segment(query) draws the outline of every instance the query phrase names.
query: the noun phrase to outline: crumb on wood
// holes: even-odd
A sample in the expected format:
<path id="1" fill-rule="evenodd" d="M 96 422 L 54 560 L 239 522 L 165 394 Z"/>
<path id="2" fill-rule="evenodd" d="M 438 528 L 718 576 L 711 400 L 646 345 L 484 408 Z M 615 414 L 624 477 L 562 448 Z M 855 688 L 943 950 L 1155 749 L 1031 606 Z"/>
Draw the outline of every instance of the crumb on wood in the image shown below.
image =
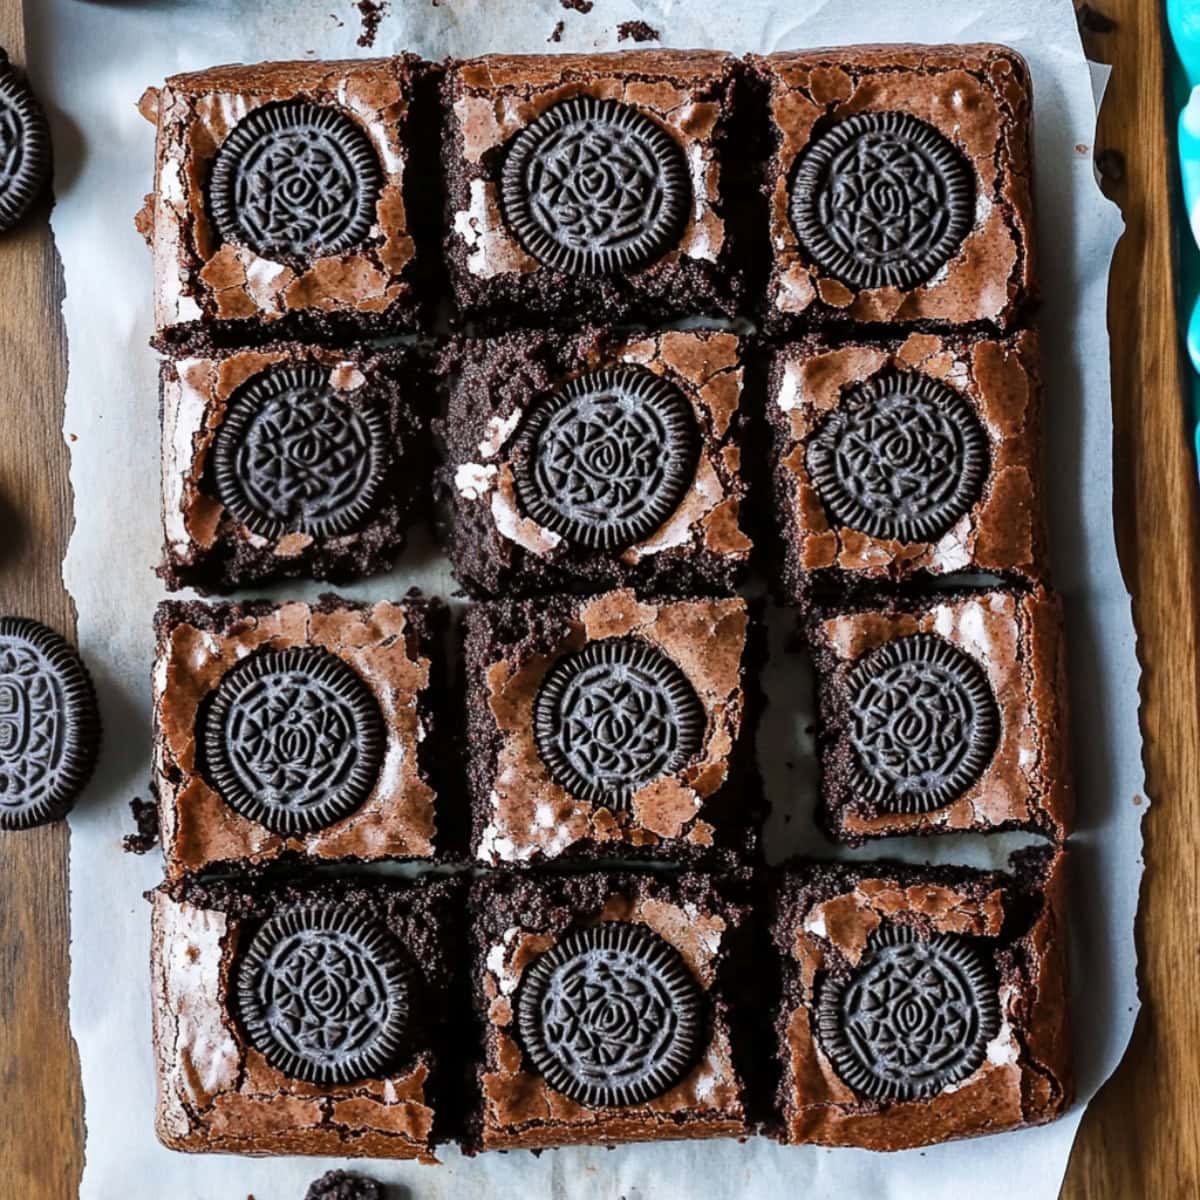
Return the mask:
<path id="1" fill-rule="evenodd" d="M 1080 28 L 1087 32 L 1100 34 L 1113 32 L 1117 27 L 1116 22 L 1106 14 L 1094 8 L 1089 3 L 1084 3 L 1077 8 L 1077 17 Z"/>
<path id="2" fill-rule="evenodd" d="M 1098 151 L 1095 156 L 1096 169 L 1104 180 L 1114 183 L 1120 183 L 1125 179 L 1126 165 L 1124 155 L 1118 150 L 1111 148 L 1106 148 Z"/>
<path id="3" fill-rule="evenodd" d="M 643 20 L 632 20 L 619 23 L 617 29 L 618 41 L 630 40 L 641 43 L 659 40 L 660 33 Z"/>

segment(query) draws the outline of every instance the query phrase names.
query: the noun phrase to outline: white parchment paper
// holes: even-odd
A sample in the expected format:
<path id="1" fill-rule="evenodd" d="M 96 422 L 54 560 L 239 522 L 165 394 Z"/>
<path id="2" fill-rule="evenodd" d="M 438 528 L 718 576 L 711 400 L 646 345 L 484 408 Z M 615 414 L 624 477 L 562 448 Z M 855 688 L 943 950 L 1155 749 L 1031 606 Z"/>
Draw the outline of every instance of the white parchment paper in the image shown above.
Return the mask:
<path id="1" fill-rule="evenodd" d="M 860 41 L 1002 41 L 1024 52 L 1033 67 L 1045 350 L 1048 501 L 1057 585 L 1066 597 L 1080 829 L 1075 839 L 1073 968 L 1080 1103 L 1055 1126 L 897 1155 L 776 1146 L 762 1139 L 483 1156 L 471 1162 L 448 1149 L 441 1169 L 394 1163 L 363 1164 L 414 1198 L 701 1200 L 848 1197 L 997 1200 L 1056 1197 L 1083 1105 L 1114 1068 L 1127 1043 L 1137 1007 L 1133 927 L 1140 873 L 1142 778 L 1133 626 L 1113 547 L 1106 283 L 1119 217 L 1096 189 L 1091 162 L 1096 100 L 1067 0 L 661 0 L 601 0 L 585 15 L 549 0 L 393 0 L 373 53 L 410 49 L 431 58 L 499 51 L 540 52 L 561 20 L 560 50 L 615 49 L 617 22 L 641 18 L 662 33 L 663 45 L 761 51 Z M 65 268 L 70 369 L 64 430 L 71 444 L 77 524 L 63 572 L 78 609 L 80 643 L 98 682 L 107 742 L 96 781 L 72 818 L 72 1024 L 82 1067 L 88 1137 L 82 1195 L 90 1200 L 300 1200 L 308 1182 L 331 1164 L 315 1160 L 183 1156 L 161 1149 L 151 1132 L 154 1092 L 147 986 L 149 911 L 141 895 L 161 877 L 157 854 L 138 859 L 120 851 L 130 797 L 146 794 L 150 755 L 151 615 L 162 589 L 150 570 L 159 558 L 157 380 L 151 351 L 151 263 L 131 221 L 151 183 L 153 132 L 133 108 L 141 90 L 171 74 L 229 61 L 358 55 L 360 25 L 353 0 L 32 0 L 27 6 L 33 79 L 51 112 L 57 162 L 55 232 Z M 790 618 L 775 613 L 767 688 L 772 704 L 760 742 L 770 766 L 772 857 L 797 847 L 830 854 L 811 831 L 815 770 L 803 728 L 810 718 L 811 681 L 801 660 L 783 649 Z M 427 546 L 413 548 L 392 575 L 341 590 L 362 597 L 396 596 L 413 583 L 446 593 L 445 563 Z M 991 864 L 1021 839 L 957 837 L 860 851 Z"/>

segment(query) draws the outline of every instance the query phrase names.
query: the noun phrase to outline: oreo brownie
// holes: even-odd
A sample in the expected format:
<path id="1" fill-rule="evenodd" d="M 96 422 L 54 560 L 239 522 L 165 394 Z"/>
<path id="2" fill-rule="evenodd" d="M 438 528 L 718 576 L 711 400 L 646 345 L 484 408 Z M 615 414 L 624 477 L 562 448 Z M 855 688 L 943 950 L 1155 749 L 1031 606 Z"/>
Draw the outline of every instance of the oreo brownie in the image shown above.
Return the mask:
<path id="1" fill-rule="evenodd" d="M 730 867 L 756 853 L 764 805 L 754 758 L 754 735 L 760 706 L 757 673 L 763 650 L 761 631 L 743 599 L 657 598 L 639 600 L 630 589 L 591 597 L 492 602 L 471 607 L 465 621 L 465 647 L 469 789 L 472 812 L 472 852 L 478 862 L 493 866 L 523 866 L 585 858 L 652 858 L 659 861 L 701 861 Z"/>
<path id="2" fill-rule="evenodd" d="M 751 56 L 751 70 L 767 93 L 770 145 L 764 185 L 771 259 L 764 317 L 771 332 L 832 322 L 929 328 L 986 323 L 1005 329 L 1017 322 L 1037 294 L 1032 203 L 1031 82 L 1025 60 L 1006 46 L 985 44 L 950 46 L 867 46 Z"/>
<path id="3" fill-rule="evenodd" d="M 750 913 L 740 882 L 687 873 L 675 876 L 600 872 L 580 875 L 490 875 L 473 884 L 470 900 L 473 999 L 484 1038 L 473 1103 L 468 1106 L 465 1150 L 473 1151 L 748 1135 L 745 1045 L 733 1009 L 755 963 L 748 928 Z"/>
<path id="4" fill-rule="evenodd" d="M 444 432 L 448 450 L 443 486 L 450 503 L 449 547 L 457 578 L 475 594 L 516 596 L 558 591 L 593 591 L 625 585 L 660 591 L 730 591 L 737 583 L 752 550 L 742 514 L 746 488 L 742 474 L 741 441 L 744 431 L 742 341 L 730 333 L 673 332 L 626 336 L 589 331 L 574 337 L 527 331 L 464 345 L 453 354 L 454 379 Z"/>
<path id="5" fill-rule="evenodd" d="M 350 879 L 258 886 L 222 880 L 152 893 L 151 992 L 158 1089 L 155 1128 L 164 1146 L 181 1151 L 433 1159 L 434 1147 L 457 1128 L 455 1039 L 467 1019 L 455 986 L 455 949 L 461 938 L 460 881 L 426 879 L 413 882 Z"/>
<path id="6" fill-rule="evenodd" d="M 1067 696 L 1060 600 L 1044 588 L 955 590 L 909 599 L 885 599 L 816 610 L 805 626 L 816 669 L 819 721 L 817 730 L 822 824 L 833 839 L 858 845 L 867 837 L 1019 829 L 1062 840 L 1071 832 L 1075 804 L 1070 780 Z"/>
<path id="7" fill-rule="evenodd" d="M 340 582 L 389 569 L 405 544 L 405 531 L 428 500 L 428 421 L 422 413 L 422 371 L 414 355 L 404 352 L 337 351 L 287 342 L 257 349 L 207 353 L 165 360 L 161 365 L 163 566 L 159 570 L 170 590 L 190 587 L 207 594 L 279 578 L 303 576 Z"/>
<path id="8" fill-rule="evenodd" d="M 352 603 L 330 595 L 313 604 L 163 602 L 156 615 L 157 652 L 153 680 L 155 732 L 154 753 L 162 847 L 169 881 L 207 868 L 256 868 L 277 860 L 301 858 L 313 862 L 435 859 L 448 836 L 440 745 L 444 684 L 440 637 L 447 612 L 442 603 L 411 595 L 401 602 Z"/>
<path id="9" fill-rule="evenodd" d="M 174 77 L 144 95 L 139 110 L 157 126 L 156 185 L 136 223 L 154 253 L 156 330 L 159 344 L 240 343 L 305 334 L 327 336 L 391 333 L 420 323 L 424 298 L 415 244 L 430 190 L 415 183 L 430 170 L 421 150 L 432 123 L 412 121 L 413 102 L 432 84 L 432 67 L 409 55 L 385 59 L 232 65 Z"/>
<path id="10" fill-rule="evenodd" d="M 783 550 L 778 590 L 789 600 L 803 604 L 821 586 L 842 591 L 857 583 L 889 583 L 976 569 L 1026 582 L 1045 578 L 1046 550 L 1040 491 L 1040 364 L 1036 334 L 1024 330 L 1009 337 L 911 334 L 906 340 L 833 342 L 813 336 L 777 350 L 770 371 L 766 414 L 772 427 L 775 512 Z"/>
<path id="11" fill-rule="evenodd" d="M 767 1130 L 782 1142 L 897 1150 L 1047 1122 L 1063 1114 L 1074 1096 L 1068 1002 L 1065 851 L 1039 847 L 1014 854 L 1011 873 L 888 863 L 797 863 L 778 874 L 768 917 L 775 948 L 782 961 L 782 988 L 775 1024 L 780 1071 L 775 1118 Z"/>
<path id="12" fill-rule="evenodd" d="M 740 178 L 729 157 L 740 65 L 731 55 L 714 51 L 633 50 L 608 54 L 494 55 L 450 64 L 442 85 L 444 113 L 443 170 L 447 190 L 446 257 L 459 316 L 493 326 L 716 314 L 735 316 L 745 291 L 743 259 L 730 220 L 730 191 Z"/>

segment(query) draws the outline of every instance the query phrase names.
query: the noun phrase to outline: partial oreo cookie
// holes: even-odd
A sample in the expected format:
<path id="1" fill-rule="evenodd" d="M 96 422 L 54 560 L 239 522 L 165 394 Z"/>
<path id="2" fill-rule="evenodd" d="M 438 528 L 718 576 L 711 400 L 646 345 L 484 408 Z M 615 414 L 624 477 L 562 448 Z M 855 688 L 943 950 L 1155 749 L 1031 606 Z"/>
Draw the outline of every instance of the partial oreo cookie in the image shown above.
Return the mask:
<path id="1" fill-rule="evenodd" d="M 30 90 L 11 65 L 5 52 L 0 48 L 0 233 L 14 227 L 35 202 L 49 181 L 51 166 L 51 146 L 48 126 L 43 109 Z"/>
<path id="2" fill-rule="evenodd" d="M 100 726 L 94 690 L 89 675 L 76 651 L 57 634 L 32 620 L 7 616 L 0 619 L 0 829 L 19 831 L 65 817 L 90 777 L 99 748 Z"/>
<path id="3" fill-rule="evenodd" d="M 578 95 L 555 104 L 514 137 L 506 155 L 501 176 L 501 205 L 504 218 L 523 247 L 543 265 L 570 274 L 608 274 L 636 270 L 660 258 L 676 243 L 685 228 L 692 200 L 686 157 L 674 137 L 638 109 L 616 101 Z"/>
<path id="4" fill-rule="evenodd" d="M 606 922 L 594 927 L 575 930 L 561 938 L 526 969 L 517 998 L 517 1022 L 526 1055 L 552 1089 L 589 1108 L 630 1106 L 656 1098 L 680 1082 L 697 1061 L 704 1046 L 703 992 L 676 948 L 645 926 L 619 922 Z"/>
<path id="5" fill-rule="evenodd" d="M 812 142 L 800 161 L 791 187 L 790 215 L 798 240 L 822 272 L 854 288 L 912 288 L 929 281 L 956 252 L 975 223 L 975 170 L 963 153 L 931 125 L 905 112 L 863 112 L 840 121 Z"/>

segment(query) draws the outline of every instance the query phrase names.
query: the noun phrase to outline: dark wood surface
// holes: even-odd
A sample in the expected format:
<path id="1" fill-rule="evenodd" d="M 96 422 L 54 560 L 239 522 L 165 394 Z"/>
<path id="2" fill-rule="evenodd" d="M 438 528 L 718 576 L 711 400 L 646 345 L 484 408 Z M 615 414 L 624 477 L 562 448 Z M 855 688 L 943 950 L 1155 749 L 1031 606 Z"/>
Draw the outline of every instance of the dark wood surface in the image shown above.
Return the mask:
<path id="1" fill-rule="evenodd" d="M 1093 5 L 1117 20 L 1117 31 L 1089 38 L 1094 56 L 1115 64 L 1114 76 L 1102 115 L 1098 145 L 1123 154 L 1125 176 L 1110 189 L 1123 208 L 1128 228 L 1115 259 L 1111 298 L 1117 538 L 1138 624 L 1148 788 L 1157 802 L 1145 824 L 1147 865 L 1138 935 L 1144 1008 L 1127 1059 L 1085 1116 L 1062 1196 L 1069 1200 L 1171 1200 L 1200 1196 L 1200 971 L 1197 952 L 1200 899 L 1200 659 L 1197 652 L 1198 542 L 1196 471 L 1184 429 L 1179 358 L 1170 283 L 1170 179 L 1162 83 L 1164 48 L 1157 0 L 1103 0 Z M 82 1109 L 76 1056 L 67 1025 L 68 941 L 67 826 L 0 836 L 0 1077 L 5 1103 L 0 1128 L 0 1195 L 29 1200 L 68 1200 L 76 1195 L 82 1162 Z M 43 213 L 0 240 L 0 610 L 35 617 L 72 636 L 75 618 L 59 570 L 72 523 L 67 454 L 61 431 L 66 362 L 60 311 L 62 276 Z M 0 44 L 22 63 L 21 0 L 0 0 Z"/>

